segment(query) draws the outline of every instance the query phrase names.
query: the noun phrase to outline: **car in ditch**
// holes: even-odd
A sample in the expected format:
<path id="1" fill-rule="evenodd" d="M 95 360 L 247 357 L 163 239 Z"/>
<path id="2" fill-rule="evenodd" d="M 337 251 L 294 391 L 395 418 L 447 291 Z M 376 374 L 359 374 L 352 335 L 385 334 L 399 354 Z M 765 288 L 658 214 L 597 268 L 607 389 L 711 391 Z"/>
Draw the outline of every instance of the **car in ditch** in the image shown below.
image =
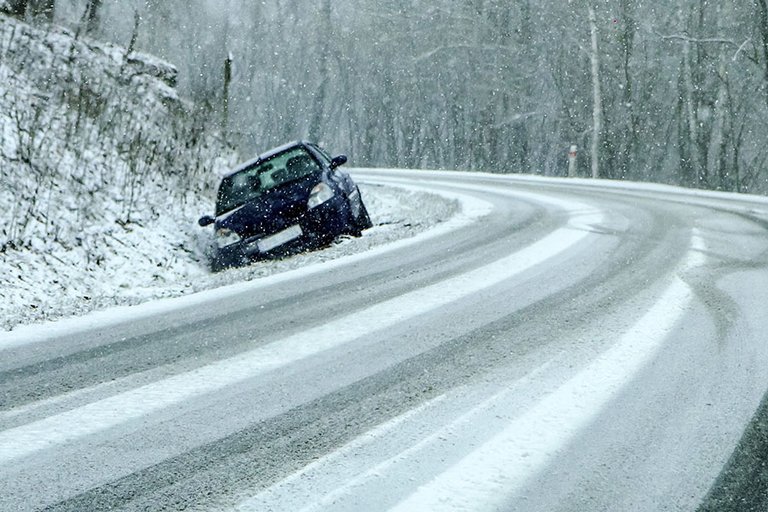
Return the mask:
<path id="1" fill-rule="evenodd" d="M 214 216 L 206 215 L 200 218 L 199 226 L 214 225 L 214 241 L 210 264 L 213 270 L 242 265 L 260 257 L 281 256 L 302 250 L 326 245 L 343 234 L 358 236 L 372 225 L 358 187 L 349 174 L 339 169 L 348 160 L 344 154 L 332 158 L 316 144 L 308 141 L 297 141 L 271 150 L 237 167 L 222 178 L 218 189 Z"/>

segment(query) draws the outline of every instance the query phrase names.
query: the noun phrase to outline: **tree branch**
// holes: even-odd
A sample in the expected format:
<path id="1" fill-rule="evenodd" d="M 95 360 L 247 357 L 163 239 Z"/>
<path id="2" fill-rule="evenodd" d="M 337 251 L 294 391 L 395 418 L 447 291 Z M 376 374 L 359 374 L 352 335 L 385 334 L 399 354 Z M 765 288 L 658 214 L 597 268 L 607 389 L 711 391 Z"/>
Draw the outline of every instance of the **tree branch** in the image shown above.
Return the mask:
<path id="1" fill-rule="evenodd" d="M 665 35 L 655 32 L 653 32 L 663 40 L 677 40 L 690 43 L 703 44 L 707 43 L 728 44 L 734 46 L 738 46 L 737 43 L 730 39 L 720 38 L 712 37 L 714 38 L 695 38 L 682 34 L 677 34 Z"/>

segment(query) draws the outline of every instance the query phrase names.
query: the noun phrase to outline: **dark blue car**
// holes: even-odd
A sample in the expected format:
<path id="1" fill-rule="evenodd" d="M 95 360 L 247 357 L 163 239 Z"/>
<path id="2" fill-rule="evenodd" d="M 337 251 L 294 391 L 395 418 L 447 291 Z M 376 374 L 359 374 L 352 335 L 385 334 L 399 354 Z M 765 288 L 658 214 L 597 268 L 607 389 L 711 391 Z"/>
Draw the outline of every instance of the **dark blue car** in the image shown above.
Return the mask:
<path id="1" fill-rule="evenodd" d="M 343 233 L 357 236 L 372 225 L 358 188 L 350 176 L 338 168 L 348 160 L 342 154 L 333 158 L 315 144 L 303 140 L 276 148 L 238 167 L 223 177 L 218 190 L 214 217 L 205 215 L 198 221 L 201 226 L 215 225 L 215 245 L 211 263 L 214 270 L 243 264 L 261 256 L 284 255 L 298 250 L 325 245 Z"/>

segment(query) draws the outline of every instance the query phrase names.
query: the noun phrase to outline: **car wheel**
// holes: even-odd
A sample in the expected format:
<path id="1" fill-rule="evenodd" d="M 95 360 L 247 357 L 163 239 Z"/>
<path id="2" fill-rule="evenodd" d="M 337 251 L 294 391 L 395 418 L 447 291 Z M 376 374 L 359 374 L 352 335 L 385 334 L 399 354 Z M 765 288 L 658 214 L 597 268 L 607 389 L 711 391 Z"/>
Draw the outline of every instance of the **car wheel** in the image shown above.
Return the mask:
<path id="1" fill-rule="evenodd" d="M 360 231 L 371 228 L 373 225 L 364 203 L 360 199 L 360 208 L 358 216 L 355 220 L 355 224 L 356 228 Z"/>
<path id="2" fill-rule="evenodd" d="M 212 273 L 217 273 L 223 270 L 227 267 L 222 261 L 215 256 L 210 258 L 209 265 Z"/>
<path id="3" fill-rule="evenodd" d="M 363 202 L 358 187 L 357 192 L 356 204 L 357 208 L 353 208 L 352 200 L 348 200 L 348 203 L 351 220 L 350 225 L 350 232 L 355 236 L 361 236 L 363 230 L 371 228 L 372 224 L 367 210 Z"/>
<path id="4" fill-rule="evenodd" d="M 345 233 L 355 237 L 359 237 L 362 236 L 362 230 L 367 228 L 366 223 L 366 219 L 369 221 L 367 212 L 361 202 L 356 216 L 354 216 L 353 210 L 351 202 L 348 202 L 348 219 L 346 223 Z"/>
<path id="5" fill-rule="evenodd" d="M 211 272 L 216 273 L 228 269 L 246 265 L 248 262 L 244 255 L 233 256 L 232 254 L 223 254 L 218 251 L 214 251 L 210 256 L 209 264 Z"/>

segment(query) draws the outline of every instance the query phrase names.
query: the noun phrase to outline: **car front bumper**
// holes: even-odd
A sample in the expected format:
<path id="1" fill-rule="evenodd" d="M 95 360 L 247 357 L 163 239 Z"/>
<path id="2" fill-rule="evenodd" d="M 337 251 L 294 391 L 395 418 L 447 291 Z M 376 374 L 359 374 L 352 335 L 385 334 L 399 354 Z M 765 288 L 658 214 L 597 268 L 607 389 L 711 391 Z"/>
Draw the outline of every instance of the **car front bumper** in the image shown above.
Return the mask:
<path id="1" fill-rule="evenodd" d="M 331 241 L 337 236 L 345 232 L 347 220 L 349 216 L 348 208 L 343 198 L 338 196 L 321 205 L 308 211 L 301 217 L 283 225 L 280 229 L 268 234 L 263 234 L 246 238 L 236 243 L 216 249 L 214 257 L 218 267 L 238 266 L 245 264 L 250 260 L 263 256 L 278 255 L 308 248 L 320 246 Z"/>

